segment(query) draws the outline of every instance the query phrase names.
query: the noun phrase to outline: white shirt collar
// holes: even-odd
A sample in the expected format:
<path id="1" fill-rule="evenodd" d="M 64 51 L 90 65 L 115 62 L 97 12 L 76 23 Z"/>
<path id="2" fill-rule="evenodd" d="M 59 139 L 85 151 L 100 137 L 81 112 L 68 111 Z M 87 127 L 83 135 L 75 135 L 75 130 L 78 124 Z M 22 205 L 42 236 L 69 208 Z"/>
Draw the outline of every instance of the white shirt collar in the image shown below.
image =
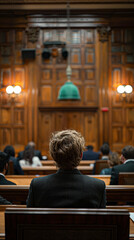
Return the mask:
<path id="1" fill-rule="evenodd" d="M 4 176 L 4 177 L 6 176 L 2 173 L 0 173 L 0 175 Z"/>
<path id="2" fill-rule="evenodd" d="M 124 164 L 126 164 L 128 162 L 133 161 L 134 163 L 134 159 L 129 159 L 125 161 Z"/>

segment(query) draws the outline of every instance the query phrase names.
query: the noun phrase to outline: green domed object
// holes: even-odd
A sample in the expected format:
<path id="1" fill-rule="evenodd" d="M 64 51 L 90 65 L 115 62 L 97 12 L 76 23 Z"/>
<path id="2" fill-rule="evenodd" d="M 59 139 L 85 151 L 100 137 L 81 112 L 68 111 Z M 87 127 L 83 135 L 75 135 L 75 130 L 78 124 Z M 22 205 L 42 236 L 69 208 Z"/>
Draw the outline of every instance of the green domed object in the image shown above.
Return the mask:
<path id="1" fill-rule="evenodd" d="M 58 100 L 80 100 L 80 96 L 78 88 L 70 81 L 68 81 L 60 88 L 59 93 Z"/>

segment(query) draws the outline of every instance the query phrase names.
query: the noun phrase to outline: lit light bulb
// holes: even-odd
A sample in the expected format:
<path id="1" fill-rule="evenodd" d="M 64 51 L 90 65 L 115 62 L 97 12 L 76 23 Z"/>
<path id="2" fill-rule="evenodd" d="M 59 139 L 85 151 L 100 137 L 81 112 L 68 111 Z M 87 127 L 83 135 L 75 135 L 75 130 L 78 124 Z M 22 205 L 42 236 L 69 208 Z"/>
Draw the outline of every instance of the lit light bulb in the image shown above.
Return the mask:
<path id="1" fill-rule="evenodd" d="M 19 86 L 15 86 L 13 91 L 14 91 L 15 94 L 20 94 L 21 90 L 21 87 Z"/>
<path id="2" fill-rule="evenodd" d="M 7 94 L 11 94 L 15 91 L 14 90 L 13 86 L 9 85 L 6 89 Z"/>
<path id="3" fill-rule="evenodd" d="M 125 91 L 125 87 L 123 85 L 119 85 L 117 88 L 117 92 L 120 93 L 124 93 Z"/>
<path id="4" fill-rule="evenodd" d="M 131 85 L 126 85 L 125 87 L 125 91 L 126 93 L 130 93 L 134 90 L 133 89 Z"/>

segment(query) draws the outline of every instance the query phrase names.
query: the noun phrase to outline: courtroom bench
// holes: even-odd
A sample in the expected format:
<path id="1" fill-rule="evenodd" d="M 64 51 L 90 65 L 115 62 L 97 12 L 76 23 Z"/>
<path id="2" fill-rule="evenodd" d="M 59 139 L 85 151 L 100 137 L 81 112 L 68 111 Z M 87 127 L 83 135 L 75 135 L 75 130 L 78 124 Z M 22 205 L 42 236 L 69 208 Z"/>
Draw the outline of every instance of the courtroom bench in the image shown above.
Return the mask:
<path id="1" fill-rule="evenodd" d="M 1 222 L 0 227 L 0 239 L 4 240 L 5 238 L 5 209 L 8 208 L 24 208 L 27 206 L 23 205 L 0 205 L 0 224 Z M 126 205 L 127 206 L 107 206 L 107 209 L 126 209 L 130 212 L 134 212 L 134 206 L 130 206 Z M 129 218 L 130 225 L 129 230 L 129 239 L 133 240 L 134 234 L 134 222 Z"/>
<path id="2" fill-rule="evenodd" d="M 107 186 L 106 187 L 106 191 L 107 205 L 111 205 L 112 202 L 116 202 L 119 204 L 121 201 L 123 206 L 127 202 L 133 202 L 134 200 L 134 186 L 132 185 L 109 185 Z M 21 186 L 23 185 L 0 185 L 0 195 L 2 196 L 14 204 L 26 204 L 26 200 L 28 195 L 29 187 L 29 185 Z"/>
<path id="3" fill-rule="evenodd" d="M 53 209 L 49 208 L 45 209 L 34 209 L 30 208 L 20 209 L 11 209 L 7 208 L 5 212 L 5 226 L 6 240 L 15 240 L 22 239 L 29 240 L 44 239 L 42 236 L 45 236 L 46 240 L 69 240 L 67 239 L 74 240 L 79 239 L 86 240 L 90 238 L 90 239 L 103 240 L 129 240 L 129 212 L 123 209 L 119 210 L 107 209 L 77 209 L 61 208 Z M 11 222 L 15 225 L 12 228 Z"/>
<path id="4" fill-rule="evenodd" d="M 28 167 L 22 167 L 24 174 L 25 175 L 45 175 L 52 174 L 57 172 L 57 167 L 55 166 L 44 166 L 34 167 L 30 166 Z M 82 174 L 84 174 L 88 175 L 92 174 L 93 168 L 93 166 L 80 166 L 80 164 L 77 168 L 79 169 L 77 170 L 80 170 Z"/>
<path id="5" fill-rule="evenodd" d="M 56 164 L 54 160 L 44 160 L 46 161 L 42 160 L 41 162 L 43 166 L 55 166 Z M 89 166 L 90 164 L 94 164 L 95 162 L 95 160 L 81 160 L 79 164 L 81 166 Z"/>
<path id="6" fill-rule="evenodd" d="M 23 205 L 0 205 L 0 239 L 4 240 L 5 238 L 5 212 L 6 208 L 24 208 L 27 206 Z M 130 212 L 128 213 L 133 212 L 134 214 L 134 206 L 125 205 L 123 206 L 107 206 L 107 209 L 126 209 Z M 130 222 L 129 231 L 129 239 L 131 239 L 132 240 L 134 236 L 134 223 L 129 217 L 129 224 Z"/>
<path id="7" fill-rule="evenodd" d="M 6 208 L 26 208 L 26 205 L 0 205 L 0 240 L 4 240 L 5 238 L 5 212 Z"/>
<path id="8" fill-rule="evenodd" d="M 112 210 L 117 209 L 126 209 L 130 212 L 128 213 L 133 213 L 134 215 L 134 206 L 130 205 L 124 205 L 118 206 L 120 205 L 116 206 L 115 205 L 113 206 L 107 206 L 107 209 L 114 209 Z M 130 218 L 129 224 L 130 222 L 129 231 L 129 238 L 132 240 L 134 239 L 134 221 Z"/>
<path id="9" fill-rule="evenodd" d="M 30 185 L 32 179 L 35 178 L 39 177 L 43 177 L 45 175 L 6 175 L 6 179 L 15 183 L 18 185 Z M 111 175 L 88 175 L 88 176 L 99 179 L 104 181 L 107 186 L 108 184 L 109 186 L 110 182 Z"/>

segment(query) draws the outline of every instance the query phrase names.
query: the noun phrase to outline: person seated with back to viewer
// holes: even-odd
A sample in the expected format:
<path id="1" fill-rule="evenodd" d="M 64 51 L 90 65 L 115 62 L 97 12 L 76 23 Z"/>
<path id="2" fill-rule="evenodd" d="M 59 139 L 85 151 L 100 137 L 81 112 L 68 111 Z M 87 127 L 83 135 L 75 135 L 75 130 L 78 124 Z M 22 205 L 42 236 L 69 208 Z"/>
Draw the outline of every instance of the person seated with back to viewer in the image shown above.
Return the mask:
<path id="1" fill-rule="evenodd" d="M 100 155 L 101 154 L 93 151 L 93 146 L 91 145 L 89 145 L 87 146 L 86 147 L 87 150 L 83 152 L 82 160 L 98 160 Z"/>
<path id="2" fill-rule="evenodd" d="M 11 205 L 12 203 L 7 200 L 0 195 L 0 205 Z"/>
<path id="3" fill-rule="evenodd" d="M 54 174 L 42 177 L 36 178 L 31 181 L 27 202 L 27 207 L 34 207 L 57 208 L 105 208 L 106 204 L 106 200 L 105 185 L 104 181 L 87 176 L 82 174 L 77 168 L 81 160 L 82 156 L 82 152 L 84 148 L 84 139 L 81 134 L 73 130 L 64 130 L 52 134 L 52 138 L 50 140 L 49 147 L 50 153 L 56 164 L 59 170 Z"/>
<path id="4" fill-rule="evenodd" d="M 109 168 L 105 168 L 101 170 L 100 175 L 111 175 L 112 167 L 120 164 L 120 161 L 119 156 L 117 152 L 112 152 L 109 156 L 108 162 Z"/>
<path id="5" fill-rule="evenodd" d="M 111 175 L 110 185 L 114 185 L 118 184 L 118 179 L 120 171 L 121 172 L 134 172 L 134 147 L 129 145 L 127 146 L 125 146 L 122 150 L 121 159 L 123 164 L 119 165 L 116 166 L 112 168 Z"/>
<path id="6" fill-rule="evenodd" d="M 25 147 L 25 149 L 23 153 L 23 159 L 19 161 L 21 166 L 21 167 L 26 166 L 31 166 L 33 167 L 42 166 L 42 164 L 40 160 L 37 156 L 34 156 L 34 148 L 32 146 L 28 145 Z"/>
<path id="7" fill-rule="evenodd" d="M 27 146 L 29 145 L 29 146 L 33 147 L 34 151 L 34 156 L 36 156 L 41 160 L 43 160 L 41 152 L 39 150 L 35 150 L 35 143 L 31 141 L 31 142 L 28 143 Z M 22 159 L 23 159 L 24 153 L 24 151 L 22 151 L 18 153 L 17 159 L 18 161 Z"/>
<path id="8" fill-rule="evenodd" d="M 5 177 L 6 173 L 7 175 L 8 170 L 8 166 L 9 158 L 7 154 L 3 152 L 0 151 L 0 185 L 16 185 L 16 184 L 12 182 L 7 180 Z"/>
<path id="9" fill-rule="evenodd" d="M 15 151 L 12 145 L 8 145 L 4 148 L 4 152 L 9 156 L 9 161 L 12 161 L 13 162 L 14 174 L 17 175 L 24 175 L 24 173 L 20 165 L 19 161 L 17 161 L 17 159 L 15 157 Z"/>
<path id="10" fill-rule="evenodd" d="M 109 159 L 109 155 L 110 149 L 108 144 L 104 143 L 101 147 L 100 149 L 102 157 L 100 158 L 103 160 L 108 160 Z"/>

